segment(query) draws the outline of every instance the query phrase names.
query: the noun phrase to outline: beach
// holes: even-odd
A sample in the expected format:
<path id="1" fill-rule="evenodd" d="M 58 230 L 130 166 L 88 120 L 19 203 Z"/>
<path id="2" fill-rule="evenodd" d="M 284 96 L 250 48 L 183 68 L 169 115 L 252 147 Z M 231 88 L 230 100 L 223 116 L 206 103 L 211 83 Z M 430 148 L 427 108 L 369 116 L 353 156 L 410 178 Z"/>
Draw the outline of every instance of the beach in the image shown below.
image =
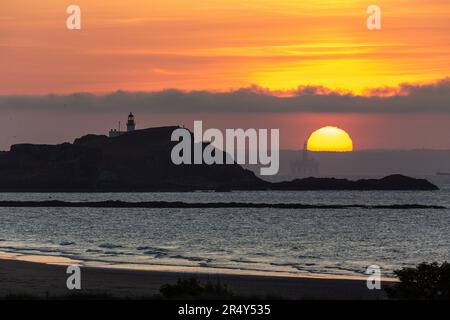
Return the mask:
<path id="1" fill-rule="evenodd" d="M 76 293 L 123 298 L 155 298 L 163 284 L 176 284 L 178 279 L 196 278 L 200 283 L 219 280 L 240 297 L 272 297 L 286 299 L 386 299 L 384 291 L 367 289 L 365 272 L 370 265 L 380 266 L 383 286 L 392 283 L 396 270 L 416 266 L 425 261 L 448 261 L 449 207 L 448 187 L 438 191 L 391 192 L 369 191 L 360 193 L 330 191 L 316 192 L 142 193 L 3 193 L 1 201 L 58 201 L 67 203 L 67 207 L 0 207 L 0 297 L 23 295 L 54 298 Z M 81 292 L 66 289 L 67 265 L 81 265 Z M 199 207 L 142 208 L 139 204 L 170 203 L 174 200 Z M 86 207 L 111 201 L 136 205 L 131 208 L 101 207 Z M 219 207 L 222 203 L 264 205 L 260 208 L 241 207 L 227 208 Z M 447 209 L 406 207 L 415 203 L 425 203 L 429 206 L 441 206 Z M 307 208 L 281 208 L 280 205 L 307 204 Z M 324 203 L 332 208 L 316 207 Z M 380 206 L 397 206 L 389 209 Z M 344 203 L 346 208 L 337 208 Z"/>
<path id="2" fill-rule="evenodd" d="M 66 280 L 70 275 L 66 273 L 68 261 L 63 258 L 56 258 L 47 263 L 45 258 L 33 257 L 27 260 L 40 262 L 22 261 L 13 256 L 3 256 L 0 260 L 0 299 L 27 296 L 52 299 L 76 293 L 105 295 L 109 297 L 133 299 L 151 298 L 158 294 L 161 285 L 176 283 L 178 279 L 186 279 L 195 278 L 202 283 L 209 281 L 219 281 L 224 284 L 236 294 L 245 297 L 292 299 L 335 299 L 339 300 L 354 299 L 385 299 L 386 295 L 383 290 L 367 290 L 366 282 L 363 278 L 339 277 L 316 275 L 277 276 L 272 274 L 255 274 L 221 273 L 215 270 L 195 272 L 170 270 L 143 270 L 120 268 L 81 267 L 81 290 L 69 291 L 66 286 Z M 390 281 L 382 281 L 382 287 L 393 283 Z"/>

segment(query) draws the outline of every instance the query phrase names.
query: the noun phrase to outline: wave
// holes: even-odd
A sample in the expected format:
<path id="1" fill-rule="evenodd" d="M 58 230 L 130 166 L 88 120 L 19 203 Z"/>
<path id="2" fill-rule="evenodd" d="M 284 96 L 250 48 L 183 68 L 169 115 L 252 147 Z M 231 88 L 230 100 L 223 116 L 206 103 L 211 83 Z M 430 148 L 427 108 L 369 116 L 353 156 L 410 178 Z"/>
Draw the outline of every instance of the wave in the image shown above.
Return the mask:
<path id="1" fill-rule="evenodd" d="M 122 245 L 118 245 L 109 243 L 103 243 L 105 244 L 100 244 L 99 247 L 102 248 L 110 249 L 123 248 L 123 246 Z"/>
<path id="2" fill-rule="evenodd" d="M 76 245 L 75 244 L 77 243 L 70 241 L 63 241 L 59 243 L 59 245 L 64 246 Z"/>
<path id="3" fill-rule="evenodd" d="M 250 264 L 256 264 L 261 263 L 257 261 L 253 261 L 242 258 L 238 258 L 236 259 L 230 259 L 231 262 L 241 263 Z"/>
<path id="4" fill-rule="evenodd" d="M 206 258 L 196 257 L 192 256 L 174 255 L 173 256 L 169 256 L 169 258 L 176 259 L 186 260 L 194 262 L 204 262 L 209 263 L 213 261 L 212 259 Z"/>
<path id="5" fill-rule="evenodd" d="M 351 274 L 356 275 L 363 275 L 362 269 L 344 265 L 338 264 L 331 266 L 323 266 L 307 263 L 303 264 L 299 263 L 285 262 L 260 262 L 248 260 L 241 258 L 230 259 L 222 262 L 214 261 L 213 259 L 179 254 L 175 255 L 170 255 L 165 254 L 164 257 L 179 260 L 179 262 L 170 263 L 166 263 L 135 261 L 129 259 L 125 260 L 119 256 L 134 254 L 118 251 L 106 251 L 94 249 L 88 249 L 83 252 L 95 254 L 90 257 L 82 254 L 71 252 L 67 252 L 43 248 L 0 247 L 0 250 L 8 249 L 4 251 L 25 254 L 30 254 L 30 252 L 37 256 L 44 255 L 49 252 L 52 256 L 59 256 L 77 260 L 88 263 L 94 263 L 90 266 L 108 267 L 114 265 L 118 266 L 123 265 L 161 266 L 174 267 L 183 267 L 192 265 L 184 263 L 180 260 L 195 262 L 198 267 L 208 268 L 212 270 L 217 268 L 230 270 L 249 271 L 280 273 L 303 274 L 318 274 L 341 275 Z M 234 262 L 238 264 L 229 265 L 228 262 Z M 292 270 L 287 270 L 283 268 L 289 268 Z M 283 269 L 276 268 L 281 266 Z M 385 274 L 391 274 L 389 271 Z M 141 253 L 146 254 L 146 252 Z"/>

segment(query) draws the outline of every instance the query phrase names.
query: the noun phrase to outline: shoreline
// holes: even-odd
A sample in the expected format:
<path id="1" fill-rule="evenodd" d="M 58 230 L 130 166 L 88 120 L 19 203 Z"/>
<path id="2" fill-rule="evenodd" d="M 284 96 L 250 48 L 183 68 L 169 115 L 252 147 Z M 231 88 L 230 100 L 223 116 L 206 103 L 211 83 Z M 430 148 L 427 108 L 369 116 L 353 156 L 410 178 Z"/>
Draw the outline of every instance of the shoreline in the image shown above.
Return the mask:
<path id="1" fill-rule="evenodd" d="M 255 296 L 262 298 L 270 296 L 285 299 L 330 299 L 334 300 L 349 299 L 385 299 L 386 295 L 383 290 L 367 290 L 365 277 L 341 276 L 314 274 L 290 274 L 267 272 L 227 272 L 221 269 L 209 268 L 155 266 L 142 269 L 138 266 L 132 265 L 88 266 L 81 264 L 84 262 L 62 257 L 7 254 L 1 253 L 0 258 L 0 299 L 10 295 L 34 295 L 42 298 L 68 295 L 74 293 L 66 288 L 66 282 L 68 275 L 66 271 L 67 266 L 73 264 L 79 264 L 82 271 L 82 290 L 75 293 L 94 294 L 106 294 L 114 297 L 131 298 L 150 297 L 159 293 L 159 288 L 165 284 L 174 284 L 179 279 L 186 279 L 195 278 L 202 282 L 219 280 L 226 285 L 237 294 L 250 297 Z M 393 284 L 397 279 L 382 279 L 382 286 Z"/>
<path id="2" fill-rule="evenodd" d="M 343 280 L 353 280 L 366 281 L 367 276 L 361 275 L 345 275 L 321 273 L 302 273 L 283 271 L 277 271 L 218 267 L 210 267 L 180 265 L 158 264 L 149 264 L 130 262 L 111 262 L 96 260 L 86 260 L 73 258 L 62 255 L 29 254 L 25 253 L 0 251 L 0 260 L 8 260 L 58 266 L 78 265 L 84 268 L 89 268 L 113 270 L 144 271 L 150 272 L 155 271 L 194 274 L 212 274 L 248 276 L 291 278 L 316 279 Z M 397 278 L 382 277 L 381 280 L 387 282 L 398 282 Z"/>

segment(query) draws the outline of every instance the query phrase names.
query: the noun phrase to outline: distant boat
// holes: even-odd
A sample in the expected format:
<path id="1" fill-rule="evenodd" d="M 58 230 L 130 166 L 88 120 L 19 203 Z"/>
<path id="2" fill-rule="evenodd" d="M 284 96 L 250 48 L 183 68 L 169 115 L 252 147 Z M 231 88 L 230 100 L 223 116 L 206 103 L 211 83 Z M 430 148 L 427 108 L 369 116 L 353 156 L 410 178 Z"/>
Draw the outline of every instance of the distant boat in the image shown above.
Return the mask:
<path id="1" fill-rule="evenodd" d="M 437 172 L 436 175 L 441 176 L 450 176 L 450 172 Z"/>

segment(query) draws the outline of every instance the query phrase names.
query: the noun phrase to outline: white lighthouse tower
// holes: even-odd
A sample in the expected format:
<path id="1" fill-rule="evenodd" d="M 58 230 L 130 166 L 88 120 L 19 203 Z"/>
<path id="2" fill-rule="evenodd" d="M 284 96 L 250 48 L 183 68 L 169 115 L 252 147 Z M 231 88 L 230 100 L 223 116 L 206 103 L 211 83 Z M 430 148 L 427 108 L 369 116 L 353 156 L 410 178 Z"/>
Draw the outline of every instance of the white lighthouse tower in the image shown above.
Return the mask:
<path id="1" fill-rule="evenodd" d="M 136 126 L 134 118 L 134 116 L 130 111 L 129 117 L 128 115 L 127 128 L 127 132 L 131 132 L 135 130 L 135 126 Z"/>
<path id="2" fill-rule="evenodd" d="M 120 128 L 120 121 L 119 124 L 119 129 L 111 129 L 109 132 L 109 137 L 111 138 L 120 136 L 128 132 L 132 132 L 135 131 L 136 125 L 134 118 L 134 115 L 130 112 L 127 123 L 127 131 L 121 131 Z"/>

